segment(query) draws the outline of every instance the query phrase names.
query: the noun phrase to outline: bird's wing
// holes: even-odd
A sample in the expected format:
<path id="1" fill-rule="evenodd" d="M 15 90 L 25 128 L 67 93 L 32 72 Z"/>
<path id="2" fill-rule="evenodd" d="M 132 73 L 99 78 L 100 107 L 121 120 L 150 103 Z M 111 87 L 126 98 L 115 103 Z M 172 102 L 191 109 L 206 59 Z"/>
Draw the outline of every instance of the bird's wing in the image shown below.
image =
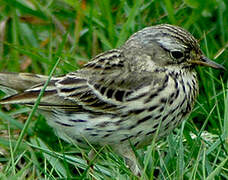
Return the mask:
<path id="1" fill-rule="evenodd" d="M 85 66 L 83 69 L 59 78 L 53 78 L 49 83 L 44 93 L 39 105 L 39 108 L 43 108 L 47 109 L 51 108 L 70 109 L 79 109 L 83 108 L 88 110 L 92 110 L 98 112 L 102 111 L 111 112 L 118 110 L 118 107 L 124 105 L 128 100 L 136 91 L 144 86 L 150 86 L 151 84 L 153 74 L 145 72 L 141 73 L 129 73 L 128 67 L 123 58 L 118 50 L 113 50 L 98 56 Z M 27 89 L 23 92 L 6 98 L 0 101 L 1 104 L 5 103 L 13 103 L 29 105 L 33 105 L 35 102 L 47 78 L 45 76 L 40 83 Z M 161 84 L 157 79 L 154 83 Z"/>

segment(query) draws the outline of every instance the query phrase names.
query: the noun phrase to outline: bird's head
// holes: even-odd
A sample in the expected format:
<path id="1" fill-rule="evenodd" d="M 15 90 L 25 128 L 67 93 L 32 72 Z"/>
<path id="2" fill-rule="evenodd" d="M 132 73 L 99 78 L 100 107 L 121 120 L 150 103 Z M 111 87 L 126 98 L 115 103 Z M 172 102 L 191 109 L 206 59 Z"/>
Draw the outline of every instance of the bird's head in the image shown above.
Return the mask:
<path id="1" fill-rule="evenodd" d="M 202 52 L 197 41 L 190 33 L 183 29 L 179 27 L 171 25 L 165 24 L 149 27 L 145 28 L 137 32 L 130 37 L 123 47 L 125 50 L 125 56 L 129 57 L 128 59 L 135 61 L 142 61 L 141 64 L 148 66 L 147 69 L 151 66 L 151 67 L 156 66 L 164 68 L 171 68 L 192 69 L 195 65 L 207 66 L 218 69 L 226 69 L 221 65 L 216 63 L 208 59 Z M 141 62 L 136 62 L 139 64 Z"/>

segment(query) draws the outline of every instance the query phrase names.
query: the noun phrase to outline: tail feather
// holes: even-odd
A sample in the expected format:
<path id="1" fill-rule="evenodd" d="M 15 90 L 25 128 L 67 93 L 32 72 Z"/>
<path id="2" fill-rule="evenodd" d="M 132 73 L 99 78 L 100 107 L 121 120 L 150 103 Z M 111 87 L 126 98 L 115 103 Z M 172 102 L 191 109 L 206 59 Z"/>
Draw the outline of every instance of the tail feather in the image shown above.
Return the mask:
<path id="1" fill-rule="evenodd" d="M 48 78 L 48 76 L 36 75 L 37 74 L 23 73 L 0 73 L 0 86 L 12 89 L 18 92 L 22 92 L 30 88 L 35 85 L 45 82 Z"/>
<path id="2" fill-rule="evenodd" d="M 0 73 L 0 89 L 2 90 L 1 86 L 2 87 L 6 89 L 11 89 L 15 91 L 14 93 L 7 94 L 10 95 L 0 100 L 0 104 L 22 104 L 27 105 L 29 106 L 34 104 L 35 103 L 44 84 L 48 79 L 48 76 L 44 76 L 40 75 L 25 73 Z M 64 98 L 58 95 L 54 82 L 59 79 L 57 77 L 53 77 L 49 83 L 49 85 L 46 89 L 41 100 L 40 105 L 39 107 L 43 107 L 42 106 L 46 108 L 56 106 L 68 106 L 70 107 L 76 105 L 70 101 L 64 100 Z"/>
<path id="3" fill-rule="evenodd" d="M 6 104 L 15 103 L 19 103 L 17 102 L 24 103 L 22 102 L 24 101 L 20 102 L 18 97 L 21 97 L 27 89 L 29 89 L 34 86 L 38 84 L 44 83 L 48 78 L 48 76 L 45 76 L 27 73 L 0 73 L 0 90 L 1 90 L 7 94 L 7 96 L 3 99 L 0 100 L 0 104 Z"/>

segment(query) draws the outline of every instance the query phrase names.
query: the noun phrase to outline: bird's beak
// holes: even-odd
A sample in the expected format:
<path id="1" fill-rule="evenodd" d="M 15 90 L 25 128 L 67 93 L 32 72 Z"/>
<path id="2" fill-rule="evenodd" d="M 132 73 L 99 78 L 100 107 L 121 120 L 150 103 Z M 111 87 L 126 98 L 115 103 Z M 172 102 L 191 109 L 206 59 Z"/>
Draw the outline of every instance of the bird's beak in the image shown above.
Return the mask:
<path id="1" fill-rule="evenodd" d="M 225 67 L 217 63 L 216 63 L 213 61 L 204 56 L 202 56 L 200 60 L 193 60 L 189 61 L 190 63 L 199 65 L 204 66 L 212 67 L 213 68 L 217 69 L 226 70 Z"/>

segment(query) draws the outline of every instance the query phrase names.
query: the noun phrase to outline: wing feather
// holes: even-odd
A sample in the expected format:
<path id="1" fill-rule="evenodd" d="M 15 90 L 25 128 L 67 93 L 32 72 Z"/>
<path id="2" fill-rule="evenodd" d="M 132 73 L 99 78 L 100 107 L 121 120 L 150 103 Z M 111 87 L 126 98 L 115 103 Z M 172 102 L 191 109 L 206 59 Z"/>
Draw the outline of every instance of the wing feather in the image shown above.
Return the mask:
<path id="1" fill-rule="evenodd" d="M 40 101 L 39 108 L 46 108 L 53 109 L 51 108 L 72 109 L 82 109 L 98 112 L 114 113 L 115 111 L 119 111 L 120 106 L 125 106 L 131 98 L 138 94 L 138 90 L 147 86 L 151 86 L 151 81 L 152 77 L 157 75 L 150 72 L 145 72 L 129 73 L 128 64 L 124 64 L 126 62 L 120 50 L 116 49 L 104 53 L 97 56 L 82 69 L 64 76 L 55 78 L 53 77 L 49 83 Z M 47 78 L 46 76 L 24 74 L 23 78 L 18 79 L 25 84 L 25 89 L 19 89 L 24 92 L 5 98 L 0 101 L 1 104 L 13 103 L 29 105 L 33 105 L 35 102 Z M 3 85 L 7 86 L 6 80 Z M 9 86 L 13 88 L 11 83 Z M 158 81 L 153 83 L 159 83 Z"/>

